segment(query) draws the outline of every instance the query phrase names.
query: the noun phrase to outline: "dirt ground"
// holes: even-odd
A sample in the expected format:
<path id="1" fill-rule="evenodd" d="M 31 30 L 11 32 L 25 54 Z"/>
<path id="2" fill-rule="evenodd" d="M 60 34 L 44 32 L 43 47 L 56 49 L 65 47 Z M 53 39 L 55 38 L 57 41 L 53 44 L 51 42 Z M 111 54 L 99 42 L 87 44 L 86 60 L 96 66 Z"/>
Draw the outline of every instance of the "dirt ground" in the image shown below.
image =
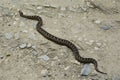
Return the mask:
<path id="1" fill-rule="evenodd" d="M 120 43 L 120 0 L 18 0 L 1 0 L 0 3 L 0 80 L 120 80 L 120 47 L 119 49 Z M 96 59 L 98 62 L 99 66 L 98 66 L 100 70 L 107 73 L 107 75 L 101 74 L 95 71 L 94 67 L 91 63 L 90 68 L 88 76 L 81 76 L 81 71 L 84 66 L 76 61 L 70 49 L 67 48 L 67 47 L 56 44 L 46 39 L 40 34 L 36 31 L 35 27 L 37 22 L 23 18 L 19 16 L 18 10 L 22 11 L 28 15 L 38 15 L 42 17 L 44 25 L 42 26 L 45 30 L 54 35 L 61 38 L 68 40 L 72 42 L 77 46 L 82 57 L 88 57 Z"/>

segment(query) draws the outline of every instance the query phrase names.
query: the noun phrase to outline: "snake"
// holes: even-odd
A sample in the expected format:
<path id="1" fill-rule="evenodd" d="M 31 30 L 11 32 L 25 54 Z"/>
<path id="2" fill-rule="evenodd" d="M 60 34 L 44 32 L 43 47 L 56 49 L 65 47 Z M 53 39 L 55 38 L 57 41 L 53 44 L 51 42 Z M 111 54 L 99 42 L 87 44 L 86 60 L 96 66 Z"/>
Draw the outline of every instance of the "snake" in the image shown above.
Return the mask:
<path id="1" fill-rule="evenodd" d="M 108 74 L 104 72 L 103 72 L 98 69 L 98 65 L 97 61 L 93 58 L 87 58 L 81 57 L 81 54 L 80 56 L 79 51 L 77 47 L 71 42 L 65 39 L 59 38 L 49 33 L 45 30 L 42 28 L 43 24 L 43 21 L 41 17 L 36 15 L 28 15 L 22 14 L 24 13 L 20 10 L 19 9 L 19 14 L 21 17 L 33 20 L 38 21 L 37 26 L 36 24 L 36 29 L 42 36 L 51 41 L 57 44 L 68 47 L 70 50 L 71 48 L 71 50 L 73 53 L 73 55 L 77 61 L 84 64 L 88 64 L 92 63 L 93 64 L 96 71 L 102 74 Z"/>

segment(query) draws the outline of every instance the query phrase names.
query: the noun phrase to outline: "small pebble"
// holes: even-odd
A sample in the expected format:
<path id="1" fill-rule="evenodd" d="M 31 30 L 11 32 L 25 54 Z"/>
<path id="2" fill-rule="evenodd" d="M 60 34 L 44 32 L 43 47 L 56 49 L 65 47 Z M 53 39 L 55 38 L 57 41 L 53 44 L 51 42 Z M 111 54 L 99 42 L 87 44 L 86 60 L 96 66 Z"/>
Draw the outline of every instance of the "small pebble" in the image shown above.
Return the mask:
<path id="1" fill-rule="evenodd" d="M 105 25 L 100 27 L 100 28 L 104 30 L 108 30 L 112 27 Z"/>
<path id="2" fill-rule="evenodd" d="M 89 74 L 90 68 L 90 64 L 85 64 L 82 70 L 81 71 L 81 75 L 83 76 L 87 76 Z"/>
<path id="3" fill-rule="evenodd" d="M 21 49 L 27 48 L 25 47 L 28 46 L 24 43 L 19 46 Z"/>
<path id="4" fill-rule="evenodd" d="M 41 74 L 44 78 L 45 77 L 48 75 L 48 70 L 46 69 L 42 70 L 41 69 Z"/>
<path id="5" fill-rule="evenodd" d="M 6 39 L 11 39 L 13 37 L 11 33 L 6 33 L 5 35 Z"/>
<path id="6" fill-rule="evenodd" d="M 68 66 L 63 69 L 66 70 L 67 70 L 71 67 L 69 66 Z"/>
<path id="7" fill-rule="evenodd" d="M 99 24 L 102 22 L 99 20 L 95 20 L 94 23 Z"/>
<path id="8" fill-rule="evenodd" d="M 98 47 L 94 47 L 95 50 L 99 50 L 99 48 Z"/>
<path id="9" fill-rule="evenodd" d="M 38 58 L 40 58 L 46 61 L 50 59 L 49 58 L 47 55 L 43 55 Z"/>

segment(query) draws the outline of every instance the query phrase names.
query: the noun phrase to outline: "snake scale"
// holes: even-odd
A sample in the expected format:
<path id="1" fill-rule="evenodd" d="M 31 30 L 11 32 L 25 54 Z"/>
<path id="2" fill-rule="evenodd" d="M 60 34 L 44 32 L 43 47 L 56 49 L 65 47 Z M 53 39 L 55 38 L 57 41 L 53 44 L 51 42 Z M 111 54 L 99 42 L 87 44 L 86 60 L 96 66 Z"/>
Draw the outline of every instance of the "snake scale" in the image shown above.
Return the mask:
<path id="1" fill-rule="evenodd" d="M 59 44 L 60 45 L 66 46 L 72 50 L 70 51 L 72 51 L 75 58 L 78 62 L 86 64 L 86 63 L 90 63 L 94 64 L 95 70 L 100 73 L 105 74 L 107 74 L 103 72 L 98 69 L 98 64 L 96 60 L 92 58 L 84 58 L 79 55 L 79 52 L 77 48 L 74 44 L 67 40 L 59 38 L 55 36 L 54 36 L 46 31 L 42 28 L 41 27 L 43 24 L 42 18 L 38 16 L 34 15 L 35 16 L 25 15 L 24 15 L 22 11 L 19 11 L 20 16 L 25 18 L 38 21 L 37 25 L 36 26 L 36 30 L 47 39 L 54 42 L 55 43 Z"/>

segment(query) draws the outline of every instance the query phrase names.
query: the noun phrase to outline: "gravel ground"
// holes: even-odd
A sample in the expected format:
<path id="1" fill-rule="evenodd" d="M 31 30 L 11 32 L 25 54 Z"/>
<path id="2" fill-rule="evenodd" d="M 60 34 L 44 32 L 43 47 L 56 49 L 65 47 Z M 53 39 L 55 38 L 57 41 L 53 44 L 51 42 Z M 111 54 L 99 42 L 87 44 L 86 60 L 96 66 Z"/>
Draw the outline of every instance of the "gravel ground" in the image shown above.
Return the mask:
<path id="1" fill-rule="evenodd" d="M 98 0 L 19 0 L 21 1 L 15 0 L 1 0 L 0 5 L 0 80 L 120 80 L 120 52 L 120 47 L 119 49 L 120 44 L 119 39 L 120 41 L 120 0 L 104 0 L 106 1 Z M 75 60 L 73 55 L 71 51 L 67 47 L 56 44 L 46 39 L 40 34 L 36 31 L 35 27 L 37 22 L 20 17 L 17 10 L 22 10 L 25 14 L 34 15 L 38 15 L 42 17 L 44 25 L 42 26 L 45 30 L 54 35 L 61 38 L 66 39 L 74 43 L 78 48 L 81 56 L 95 58 L 98 62 L 100 70 L 106 72 L 107 75 L 100 74 L 94 70 L 94 66 L 92 64 L 84 66 L 84 65 L 79 63 Z M 82 74 L 86 74 L 88 75 L 83 77 Z M 86 72 L 84 73 L 83 72 L 85 68 Z"/>

